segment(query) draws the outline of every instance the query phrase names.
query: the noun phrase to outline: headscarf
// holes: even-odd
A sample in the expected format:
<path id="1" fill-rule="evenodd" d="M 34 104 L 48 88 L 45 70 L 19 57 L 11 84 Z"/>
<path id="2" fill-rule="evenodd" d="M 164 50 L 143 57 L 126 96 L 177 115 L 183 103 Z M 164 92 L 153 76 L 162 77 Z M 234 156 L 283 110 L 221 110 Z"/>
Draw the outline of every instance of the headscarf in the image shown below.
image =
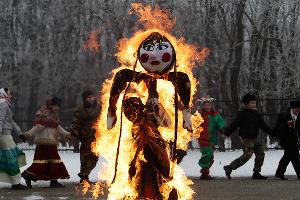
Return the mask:
<path id="1" fill-rule="evenodd" d="M 4 88 L 1 88 L 0 91 L 0 104 L 6 101 L 8 101 L 8 96 Z"/>
<path id="2" fill-rule="evenodd" d="M 52 97 L 50 97 L 46 102 L 46 104 L 44 105 L 36 112 L 35 117 L 35 121 L 34 123 L 35 125 L 40 124 L 44 126 L 49 127 L 55 128 L 58 127 L 59 123 L 59 120 L 56 112 L 53 112 L 51 109 L 51 105 L 53 105 L 53 101 L 58 98 Z"/>

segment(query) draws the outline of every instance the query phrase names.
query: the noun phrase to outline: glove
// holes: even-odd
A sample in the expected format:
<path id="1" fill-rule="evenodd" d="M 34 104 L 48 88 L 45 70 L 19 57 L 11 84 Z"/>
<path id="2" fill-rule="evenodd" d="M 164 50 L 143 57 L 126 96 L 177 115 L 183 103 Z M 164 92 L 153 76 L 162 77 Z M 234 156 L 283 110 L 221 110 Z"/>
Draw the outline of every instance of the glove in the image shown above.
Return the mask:
<path id="1" fill-rule="evenodd" d="M 20 134 L 19 137 L 20 138 L 22 142 L 26 142 L 26 138 L 25 138 L 24 134 Z"/>

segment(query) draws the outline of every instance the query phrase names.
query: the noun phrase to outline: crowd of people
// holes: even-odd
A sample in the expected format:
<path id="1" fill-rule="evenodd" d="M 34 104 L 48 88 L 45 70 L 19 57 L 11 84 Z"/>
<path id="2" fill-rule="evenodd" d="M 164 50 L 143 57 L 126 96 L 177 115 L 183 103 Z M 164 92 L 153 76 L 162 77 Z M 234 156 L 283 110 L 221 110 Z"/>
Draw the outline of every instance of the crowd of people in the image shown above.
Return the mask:
<path id="1" fill-rule="evenodd" d="M 82 95 L 83 103 L 78 106 L 74 112 L 74 119 L 70 131 L 66 131 L 59 123 L 58 112 L 61 106 L 61 99 L 54 97 L 49 98 L 43 106 L 35 113 L 35 120 L 33 128 L 27 131 L 23 134 L 18 125 L 14 122 L 12 112 L 12 98 L 11 91 L 7 88 L 1 88 L 0 91 L 0 182 L 4 182 L 12 184 L 12 189 L 23 189 L 32 188 L 31 182 L 41 180 L 50 181 L 50 187 L 53 188 L 63 187 L 63 185 L 56 180 L 61 179 L 68 179 L 70 176 L 58 153 L 57 146 L 59 142 L 59 136 L 63 137 L 67 140 L 72 141 L 76 138 L 81 141 L 80 154 L 80 159 L 81 163 L 79 177 L 81 178 L 80 182 L 89 181 L 89 175 L 91 171 L 96 165 L 98 157 L 93 154 L 91 150 L 91 144 L 95 137 L 95 131 L 92 127 L 100 113 L 100 107 L 96 100 L 95 94 L 91 91 L 85 91 Z M 21 173 L 20 168 L 26 165 L 26 160 L 25 155 L 16 145 L 11 135 L 12 131 L 16 132 L 21 140 L 24 142 L 34 137 L 34 142 L 36 146 L 32 165 Z M 26 185 L 19 184 L 22 176 L 25 179 Z"/>
<path id="2" fill-rule="evenodd" d="M 11 99 L 12 99 L 11 91 L 7 88 L 0 88 L 0 182 L 4 182 L 12 184 L 12 189 L 23 189 L 32 188 L 31 181 L 48 180 L 51 188 L 63 187 L 63 185 L 56 180 L 61 179 L 66 179 L 70 177 L 67 170 L 58 153 L 57 145 L 58 143 L 58 136 L 62 136 L 67 140 L 73 141 L 76 137 L 81 143 L 80 150 L 80 159 L 81 163 L 79 175 L 81 184 L 84 181 L 89 181 L 89 175 L 96 165 L 98 160 L 98 156 L 94 155 L 91 150 L 91 144 L 95 139 L 95 131 L 92 127 L 100 113 L 100 107 L 93 92 L 88 90 L 82 93 L 82 103 L 74 110 L 74 119 L 71 127 L 69 131 L 65 130 L 59 123 L 58 112 L 61 106 L 61 100 L 56 97 L 49 98 L 43 106 L 36 112 L 34 126 L 23 134 L 19 126 L 15 123 L 13 119 Z M 242 100 L 243 103 L 240 110 L 232 122 L 227 125 L 221 116 L 220 113 L 213 109 L 213 103 L 215 99 L 209 96 L 199 99 L 201 106 L 200 113 L 204 121 L 201 125 L 203 130 L 198 140 L 200 147 L 201 157 L 198 163 L 201 168 L 200 173 L 200 180 L 212 180 L 215 178 L 210 175 L 210 169 L 214 161 L 214 153 L 215 147 L 218 143 L 218 137 L 220 133 L 223 138 L 229 137 L 238 127 L 240 136 L 243 146 L 243 154 L 228 165 L 224 165 L 224 171 L 229 180 L 231 176 L 232 171 L 242 166 L 255 154 L 255 161 L 252 178 L 255 179 L 268 179 L 260 173 L 264 160 L 264 145 L 258 139 L 259 128 L 278 140 L 284 151 L 284 155 L 280 160 L 276 172 L 275 177 L 284 180 L 288 180 L 284 175 L 289 162 L 291 162 L 295 170 L 298 179 L 300 179 L 300 167 L 299 142 L 300 122 L 298 115 L 300 111 L 300 101 L 291 101 L 290 106 L 287 111 L 279 114 L 276 125 L 272 130 L 264 121 L 261 115 L 256 108 L 256 96 L 252 93 L 247 93 Z M 23 142 L 33 137 L 36 147 L 32 165 L 21 173 L 20 168 L 26 165 L 25 155 L 16 145 L 11 135 L 12 131 L 16 132 Z M 131 98 L 127 103 L 136 105 L 138 111 L 145 106 L 137 99 Z M 130 162 L 130 169 L 129 174 L 131 178 L 135 175 L 135 161 Z M 126 117 L 130 120 L 133 115 L 130 108 L 134 106 L 126 106 L 125 113 Z M 162 174 L 168 177 L 168 171 L 164 170 L 164 164 L 169 167 L 169 162 L 162 162 L 162 166 L 156 167 L 162 170 Z M 138 121 L 137 125 L 140 126 L 144 112 L 136 113 Z M 169 118 L 163 117 L 166 120 L 160 122 L 162 125 L 171 123 Z M 22 177 L 25 179 L 26 186 L 19 183 Z M 160 134 L 156 130 L 154 139 L 160 138 Z M 161 150 L 161 157 L 164 158 L 167 154 Z M 153 141 L 149 134 L 149 142 Z"/>
<path id="3" fill-rule="evenodd" d="M 284 154 L 279 163 L 276 172 L 275 177 L 284 180 L 288 180 L 284 175 L 288 165 L 291 161 L 298 178 L 300 180 L 300 165 L 299 144 L 300 122 L 300 117 L 298 117 L 300 110 L 300 100 L 291 101 L 290 106 L 286 111 L 279 114 L 274 129 L 270 128 L 264 121 L 261 115 L 256 108 L 256 96 L 252 93 L 247 93 L 242 99 L 243 104 L 233 121 L 227 126 L 222 118 L 217 111 L 213 110 L 212 104 L 214 99 L 209 97 L 203 98 L 200 100 L 202 104 L 202 108 L 200 112 L 204 120 L 202 125 L 203 131 L 199 139 L 200 150 L 202 155 L 199 161 L 200 168 L 202 168 L 200 172 L 201 174 L 200 179 L 210 180 L 215 178 L 209 175 L 209 169 L 213 163 L 213 155 L 214 147 L 217 143 L 217 133 L 219 132 L 223 138 L 227 138 L 238 128 L 243 147 L 243 154 L 238 158 L 232 161 L 229 165 L 225 165 L 224 168 L 225 173 L 228 179 L 231 179 L 231 175 L 232 171 L 242 166 L 255 154 L 255 161 L 253 171 L 252 179 L 267 179 L 267 177 L 260 174 L 265 155 L 264 151 L 265 145 L 258 140 L 259 129 L 261 129 L 273 138 L 277 139 L 280 145 L 284 149 Z"/>

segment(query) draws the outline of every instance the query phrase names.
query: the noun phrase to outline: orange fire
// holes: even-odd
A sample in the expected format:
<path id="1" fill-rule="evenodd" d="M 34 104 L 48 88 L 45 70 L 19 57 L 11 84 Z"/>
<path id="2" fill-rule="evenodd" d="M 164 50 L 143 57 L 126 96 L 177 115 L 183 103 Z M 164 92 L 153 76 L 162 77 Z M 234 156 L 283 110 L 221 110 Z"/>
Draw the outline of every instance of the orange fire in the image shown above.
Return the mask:
<path id="1" fill-rule="evenodd" d="M 98 35 L 103 31 L 103 27 L 102 27 L 97 30 L 93 31 L 89 34 L 89 40 L 84 43 L 84 51 L 87 51 L 85 50 L 90 49 L 95 55 L 99 50 Z"/>
<path id="2" fill-rule="evenodd" d="M 96 141 L 92 143 L 92 150 L 96 155 L 104 157 L 106 161 L 103 165 L 101 171 L 98 176 L 99 182 L 93 187 L 92 192 L 96 199 L 101 191 L 101 187 L 107 187 L 103 184 L 98 183 L 104 180 L 111 184 L 114 174 L 114 170 L 120 125 L 121 102 L 124 92 L 120 94 L 120 98 L 117 104 L 117 111 L 118 119 L 114 128 L 109 131 L 106 127 L 107 112 L 109 104 L 110 91 L 114 76 L 119 70 L 126 68 L 132 69 L 136 61 L 137 50 L 142 41 L 153 32 L 158 32 L 168 38 L 175 48 L 177 71 L 184 72 L 189 76 L 191 83 L 191 103 L 194 94 L 196 93 L 196 88 L 197 80 L 193 77 L 192 68 L 196 66 L 196 62 L 202 64 L 209 53 L 209 49 L 204 49 L 200 51 L 198 47 L 186 43 L 184 38 L 178 39 L 171 35 L 171 32 L 175 23 L 175 19 L 170 19 L 170 11 L 166 10 L 161 10 L 157 5 L 154 10 L 149 6 L 144 7 L 140 4 L 132 4 L 132 9 L 129 13 L 136 13 L 140 18 L 139 22 L 144 25 L 145 30 L 140 30 L 135 33 L 133 37 L 120 39 L 117 44 L 118 52 L 116 55 L 122 66 L 112 71 L 112 78 L 104 81 L 102 89 L 100 100 L 102 104 L 102 111 L 95 126 L 96 132 Z M 122 129 L 122 135 L 118 165 L 118 171 L 116 179 L 114 183 L 108 187 L 108 200 L 117 200 L 121 199 L 134 200 L 138 197 L 138 193 L 135 187 L 139 181 L 136 176 L 131 181 L 128 174 L 129 164 L 135 153 L 136 147 L 131 136 L 131 123 L 123 116 Z M 159 100 L 173 120 L 170 128 L 164 128 L 160 127 L 159 130 L 164 139 L 169 142 L 174 139 L 174 133 L 175 125 L 174 118 L 175 114 L 174 107 L 174 87 L 170 81 L 158 80 L 157 84 L 157 88 L 159 95 Z M 179 200 L 191 200 L 194 192 L 189 186 L 194 183 L 186 177 L 183 169 L 175 163 L 171 163 L 174 170 L 173 179 L 162 186 L 160 190 L 166 200 L 172 188 L 176 188 L 178 191 Z M 179 112 L 178 121 L 179 119 L 177 147 L 185 150 L 187 143 L 195 137 L 199 137 L 199 135 L 202 130 L 200 125 L 203 121 L 201 114 L 197 113 L 191 117 L 193 124 L 194 134 L 190 133 L 182 127 L 183 121 L 182 112 Z M 142 82 L 139 84 L 131 83 L 131 91 L 136 91 L 141 99 L 145 103 L 147 99 L 147 86 Z M 135 71 L 145 72 L 139 62 Z M 143 160 L 143 157 L 140 153 L 139 159 Z"/>

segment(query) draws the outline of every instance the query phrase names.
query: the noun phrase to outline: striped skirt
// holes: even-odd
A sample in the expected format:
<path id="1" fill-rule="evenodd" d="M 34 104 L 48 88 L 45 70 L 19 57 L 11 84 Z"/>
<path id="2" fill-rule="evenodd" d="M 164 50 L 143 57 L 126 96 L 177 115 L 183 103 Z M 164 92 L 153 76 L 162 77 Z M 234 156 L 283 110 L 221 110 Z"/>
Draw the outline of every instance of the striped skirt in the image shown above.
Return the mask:
<path id="1" fill-rule="evenodd" d="M 24 176 L 30 174 L 34 176 L 33 181 L 42 180 L 52 180 L 63 179 L 67 179 L 70 177 L 67 171 L 65 166 L 62 161 L 58 153 L 57 146 L 55 145 L 38 145 L 36 148 L 34 156 L 33 164 L 21 174 Z"/>
<path id="2" fill-rule="evenodd" d="M 4 182 L 12 184 L 17 184 L 20 182 L 21 176 L 20 171 L 20 167 L 25 166 L 26 164 L 26 160 L 25 155 L 16 145 L 13 140 L 12 136 L 10 134 L 0 135 L 0 182 Z"/>

